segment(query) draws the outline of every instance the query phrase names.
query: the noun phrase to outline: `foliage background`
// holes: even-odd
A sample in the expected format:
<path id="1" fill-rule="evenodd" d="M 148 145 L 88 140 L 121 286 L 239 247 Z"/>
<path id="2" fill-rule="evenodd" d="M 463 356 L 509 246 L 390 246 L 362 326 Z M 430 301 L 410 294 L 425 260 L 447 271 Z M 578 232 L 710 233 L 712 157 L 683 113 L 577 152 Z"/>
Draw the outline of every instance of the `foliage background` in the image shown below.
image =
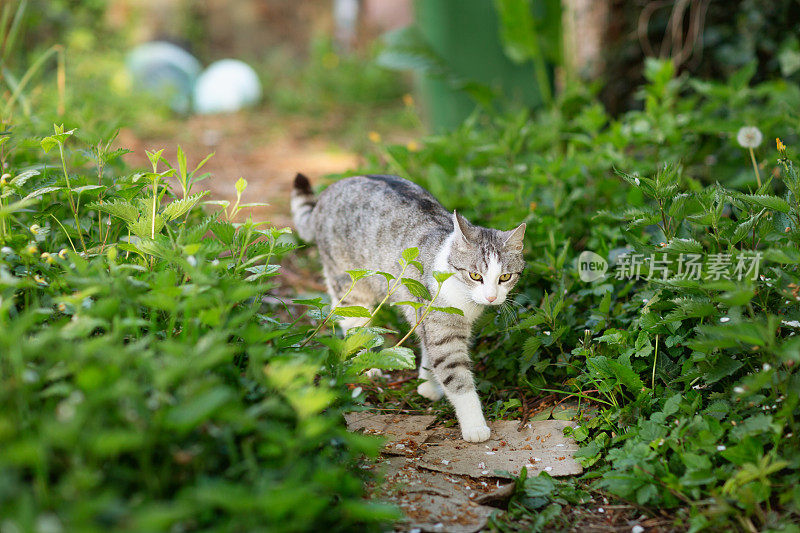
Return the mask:
<path id="1" fill-rule="evenodd" d="M 545 475 L 520 478 L 508 511 L 491 524 L 496 530 L 566 529 L 577 524 L 574 512 L 594 496 L 613 498 L 646 515 L 665 517 L 675 529 L 796 530 L 800 515 L 798 480 L 798 289 L 800 189 L 794 164 L 800 139 L 800 95 L 795 72 L 783 72 L 780 58 L 793 49 L 790 7 L 766 12 L 752 28 L 773 28 L 774 41 L 750 39 L 737 59 L 691 75 L 667 60 L 646 60 L 631 104 L 615 109 L 603 105 L 602 86 L 569 85 L 548 107 L 535 111 L 485 102 L 462 126 L 451 132 L 393 145 L 363 131 L 351 133 L 370 154 L 361 171 L 389 171 L 415 180 L 477 223 L 508 229 L 525 220 L 529 270 L 511 305 L 500 314 L 486 313 L 477 325 L 474 352 L 479 388 L 490 417 L 519 417 L 522 401 L 554 394 L 581 400 L 577 438 L 588 474 L 574 482 L 554 482 Z M 379 529 L 397 516 L 394 510 L 363 500 L 368 476 L 358 462 L 376 456 L 380 442 L 345 432 L 340 413 L 375 397 L 347 386 L 368 386 L 350 359 L 388 332 L 376 331 L 360 343 L 341 341 L 320 324 L 332 308 L 321 299 L 305 298 L 305 311 L 283 304 L 278 263 L 296 265 L 294 241 L 278 229 L 235 216 L 247 199 L 246 183 L 238 183 L 236 203 L 205 205 L 191 193 L 205 170 L 154 152 L 152 170 L 129 170 L 112 140 L 120 122 L 164 121 L 167 111 L 114 76 L 123 52 L 112 48 L 100 52 L 91 32 L 101 5 L 57 4 L 59 11 L 35 10 L 22 43 L 51 32 L 66 42 L 72 80 L 65 98 L 58 86 L 58 61 L 47 62 L 24 93 L 31 110 L 3 105 L 0 288 L 0 527 L 12 530 L 254 529 L 266 523 L 277 529 Z M 328 68 L 336 51 L 321 39 L 306 67 L 298 68 L 268 102 L 290 115 L 323 113 L 340 105 L 356 114 L 399 99 L 407 90 L 402 80 L 373 64 L 371 55 L 340 59 L 341 68 Z M 586 249 L 608 258 L 623 251 L 654 253 L 764 253 L 761 276 L 752 281 L 692 283 L 676 280 L 605 280 L 591 285 L 580 281 L 574 261 Z M 3 67 L 17 79 L 55 42 L 4 49 Z M 733 20 L 708 23 L 709 57 L 726 57 L 710 38 L 751 23 L 759 3 L 741 2 Z M 767 138 L 753 153 L 763 187 L 758 187 L 748 152 L 735 141 L 744 125 L 758 126 Z M 406 398 L 390 389 L 380 397 L 388 403 Z M 320 325 L 319 342 L 301 343 Z M 394 115 L 408 121 L 407 103 Z M 772 140 L 778 136 L 788 148 L 780 152 Z M 470 84 L 471 95 L 489 94 Z"/>

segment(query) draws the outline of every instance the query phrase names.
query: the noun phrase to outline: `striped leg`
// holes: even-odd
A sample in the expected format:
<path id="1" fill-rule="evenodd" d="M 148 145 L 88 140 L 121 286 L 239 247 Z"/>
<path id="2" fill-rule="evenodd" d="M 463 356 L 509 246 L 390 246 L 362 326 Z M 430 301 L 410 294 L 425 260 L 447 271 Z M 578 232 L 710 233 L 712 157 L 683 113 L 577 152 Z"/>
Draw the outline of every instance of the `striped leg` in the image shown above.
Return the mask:
<path id="1" fill-rule="evenodd" d="M 443 388 L 431 371 L 430 363 L 425 346 L 423 342 L 421 349 L 421 360 L 419 372 L 419 378 L 425 381 L 418 386 L 417 391 L 420 395 L 434 401 L 441 399 L 444 394 Z"/>
<path id="2" fill-rule="evenodd" d="M 469 328 L 468 324 L 457 324 L 452 321 L 438 324 L 432 323 L 427 324 L 423 342 L 430 362 L 433 375 L 443 387 L 444 393 L 454 407 L 462 432 L 463 439 L 469 442 L 481 442 L 490 438 L 490 430 L 486 423 L 475 387 L 468 351 Z"/>

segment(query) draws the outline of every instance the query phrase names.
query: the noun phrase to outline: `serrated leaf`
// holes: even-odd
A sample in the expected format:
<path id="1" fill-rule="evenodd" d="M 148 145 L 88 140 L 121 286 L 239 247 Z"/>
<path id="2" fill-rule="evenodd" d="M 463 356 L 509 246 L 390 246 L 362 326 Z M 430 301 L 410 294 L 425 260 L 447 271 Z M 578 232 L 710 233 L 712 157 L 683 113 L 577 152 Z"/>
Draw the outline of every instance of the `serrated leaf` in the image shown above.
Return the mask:
<path id="1" fill-rule="evenodd" d="M 419 249 L 415 247 L 405 249 L 402 253 L 402 259 L 407 263 L 417 258 L 419 254 Z"/>
<path id="2" fill-rule="evenodd" d="M 305 305 L 312 306 L 319 309 L 323 308 L 325 304 L 320 296 L 315 298 L 303 299 L 293 299 L 292 302 L 298 305 Z"/>
<path id="3" fill-rule="evenodd" d="M 790 206 L 786 201 L 778 197 L 770 195 L 751 195 L 742 194 L 734 196 L 737 198 L 751 205 L 756 205 L 776 211 L 787 213 L 790 211 Z"/>
<path id="4" fill-rule="evenodd" d="M 414 354 L 411 349 L 404 347 L 390 347 L 377 352 L 367 351 L 363 352 L 351 359 L 351 367 L 358 372 L 372 368 L 377 368 L 385 370 L 392 370 L 413 369 L 416 365 Z"/>
<path id="5" fill-rule="evenodd" d="M 182 216 L 191 210 L 202 198 L 208 194 L 208 190 L 182 199 L 173 201 L 164 208 L 161 214 L 167 221 L 171 221 Z"/>
<path id="6" fill-rule="evenodd" d="M 365 277 L 370 276 L 376 273 L 376 272 L 372 270 L 362 269 L 355 269 L 346 271 L 350 277 L 353 282 L 357 281 Z"/>
<path id="7" fill-rule="evenodd" d="M 411 301 L 405 300 L 407 301 L 401 301 L 395 302 L 390 305 L 395 306 L 410 306 L 414 308 L 415 310 L 419 310 L 420 308 L 425 307 L 426 304 L 421 302 Z"/>
<path id="8" fill-rule="evenodd" d="M 412 295 L 429 300 L 432 298 L 432 297 L 426 286 L 416 280 L 409 278 L 401 278 L 401 282 L 409 291 Z"/>
<path id="9" fill-rule="evenodd" d="M 432 274 L 437 283 L 441 284 L 455 274 L 451 272 L 446 272 L 434 271 Z"/>
<path id="10" fill-rule="evenodd" d="M 640 392 L 644 385 L 639 376 L 631 367 L 617 360 L 608 358 L 604 356 L 587 357 L 587 365 L 592 371 L 597 372 L 608 377 L 614 377 L 629 390 L 637 396 Z"/>
<path id="11" fill-rule="evenodd" d="M 336 307 L 334 311 L 335 314 L 342 317 L 356 317 L 371 318 L 371 313 L 367 309 L 361 306 L 344 306 L 340 307 Z"/>
<path id="12" fill-rule="evenodd" d="M 754 214 L 748 218 L 743 223 L 738 224 L 730 240 L 730 244 L 734 245 L 738 243 L 752 232 L 753 228 L 765 211 L 763 208 L 759 213 Z"/>
<path id="13" fill-rule="evenodd" d="M 678 238 L 674 238 L 669 241 L 665 247 L 659 249 L 659 252 L 689 253 L 698 254 L 703 252 L 703 247 L 699 242 L 693 239 Z"/>
<path id="14" fill-rule="evenodd" d="M 24 199 L 30 199 L 41 196 L 48 193 L 59 191 L 64 189 L 64 187 L 52 186 L 44 187 L 36 190 L 27 195 Z"/>
<path id="15" fill-rule="evenodd" d="M 109 201 L 101 204 L 95 203 L 90 204 L 86 207 L 106 213 L 121 219 L 127 223 L 132 224 L 136 222 L 140 214 L 138 208 L 134 205 L 128 202 L 122 201 Z"/>
<path id="16" fill-rule="evenodd" d="M 84 192 L 89 191 L 100 189 L 104 189 L 106 187 L 99 185 L 86 185 L 78 187 L 72 189 L 73 194 L 74 193 L 80 194 Z"/>
<path id="17" fill-rule="evenodd" d="M 464 314 L 462 310 L 458 308 L 450 306 L 442 307 L 436 306 L 432 306 L 431 309 L 437 311 L 443 312 L 449 314 L 454 314 L 458 315 L 463 316 Z"/>
<path id="18" fill-rule="evenodd" d="M 33 169 L 22 172 L 10 180 L 9 183 L 17 187 L 22 187 L 30 178 L 40 174 L 39 170 Z M 0 139 L 4 139 L 8 137 L 0 137 Z"/>
<path id="19" fill-rule="evenodd" d="M 372 329 L 363 327 L 358 327 L 349 329 L 344 340 L 344 344 L 342 350 L 344 356 L 347 357 L 362 349 L 368 350 L 380 346 L 384 343 L 384 338 Z"/>

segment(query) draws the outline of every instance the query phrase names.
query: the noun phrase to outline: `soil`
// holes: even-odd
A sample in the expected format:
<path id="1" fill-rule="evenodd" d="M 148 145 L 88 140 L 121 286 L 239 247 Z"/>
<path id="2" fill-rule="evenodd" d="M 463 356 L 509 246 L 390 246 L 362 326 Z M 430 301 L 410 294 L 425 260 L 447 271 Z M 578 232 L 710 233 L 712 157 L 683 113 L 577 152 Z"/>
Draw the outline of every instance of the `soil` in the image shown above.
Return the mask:
<path id="1" fill-rule="evenodd" d="M 303 172 L 317 184 L 323 175 L 354 171 L 362 162 L 358 155 L 340 148 L 334 139 L 325 134 L 316 134 L 313 122 L 299 118 L 287 120 L 262 109 L 229 114 L 191 116 L 165 125 L 164 131 L 153 134 L 140 134 L 129 128 L 121 131 L 117 143 L 134 151 L 125 158 L 133 168 L 146 168 L 150 165 L 144 150 L 163 149 L 165 158 L 173 162 L 179 144 L 187 155 L 190 169 L 209 153 L 216 153 L 200 171 L 211 173 L 211 178 L 199 183 L 193 193 L 206 189 L 211 192 L 210 199 L 236 201 L 234 184 L 239 177 L 244 177 L 249 183 L 241 202 L 267 202 L 270 206 L 244 209 L 238 218 L 242 220 L 251 215 L 258 221 L 267 221 L 279 227 L 290 226 L 289 199 L 292 180 L 297 172 Z"/>

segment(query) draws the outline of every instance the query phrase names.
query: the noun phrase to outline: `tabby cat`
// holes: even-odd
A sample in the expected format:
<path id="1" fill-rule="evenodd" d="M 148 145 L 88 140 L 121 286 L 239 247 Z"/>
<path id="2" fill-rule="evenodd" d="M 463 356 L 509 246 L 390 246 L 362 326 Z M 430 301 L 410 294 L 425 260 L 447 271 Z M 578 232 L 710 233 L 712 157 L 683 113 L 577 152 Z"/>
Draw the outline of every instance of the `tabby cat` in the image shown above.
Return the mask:
<path id="1" fill-rule="evenodd" d="M 455 273 L 444 283 L 436 305 L 458 307 L 464 316 L 433 311 L 416 330 L 421 344 L 420 384 L 417 390 L 424 397 L 438 401 L 444 394 L 454 407 L 464 440 L 471 442 L 484 442 L 490 435 L 475 387 L 468 350 L 472 324 L 487 305 L 497 306 L 503 303 L 518 280 L 525 266 L 522 253 L 525 223 L 507 232 L 473 225 L 456 212 L 450 213 L 427 191 L 418 185 L 396 176 L 372 175 L 347 178 L 332 184 L 316 199 L 306 177 L 299 173 L 294 181 L 291 204 L 294 223 L 300 238 L 317 243 L 330 296 L 335 303 L 352 284 L 347 270 L 368 268 L 399 275 L 398 259 L 405 248 L 416 247 L 420 250 L 418 259 L 424 267 L 424 277 L 412 268 L 403 274 L 424 283 L 433 294 L 437 285 L 431 274 L 434 270 Z M 386 295 L 386 280 L 379 275 L 360 279 L 342 305 L 356 305 L 371 308 Z M 340 323 L 344 330 L 365 324 L 365 318 L 346 318 Z M 392 301 L 416 300 L 403 286 L 392 297 Z M 408 321 L 414 323 L 414 312 L 409 306 L 402 306 Z"/>

